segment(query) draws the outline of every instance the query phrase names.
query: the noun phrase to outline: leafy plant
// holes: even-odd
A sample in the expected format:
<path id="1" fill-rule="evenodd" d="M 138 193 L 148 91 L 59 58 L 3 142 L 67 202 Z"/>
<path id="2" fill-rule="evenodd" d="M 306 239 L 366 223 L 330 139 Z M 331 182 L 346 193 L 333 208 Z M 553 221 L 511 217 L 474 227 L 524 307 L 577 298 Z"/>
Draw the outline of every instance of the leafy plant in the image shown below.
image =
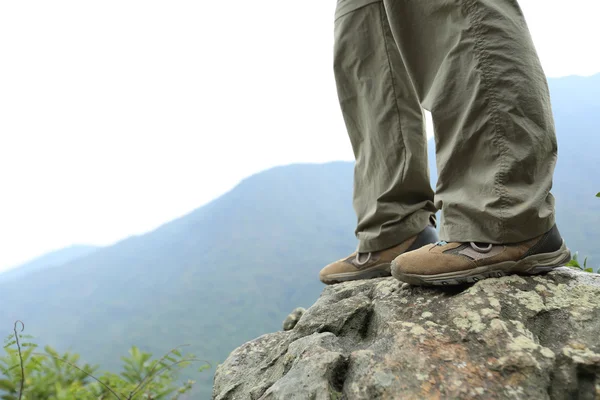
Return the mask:
<path id="1" fill-rule="evenodd" d="M 583 262 L 583 266 L 579 263 L 578 256 L 578 252 L 576 252 L 573 256 L 571 261 L 568 261 L 570 262 L 566 264 L 566 266 L 586 272 L 592 273 L 594 272 L 592 267 L 587 267 L 587 257 L 585 258 Z"/>
<path id="2" fill-rule="evenodd" d="M 152 358 L 152 354 L 140 350 L 135 346 L 130 349 L 128 356 L 122 357 L 123 369 L 119 374 L 105 372 L 99 379 L 94 376 L 99 367 L 86 364 L 81 367 L 77 366 L 80 355 L 68 352 L 60 354 L 50 346 L 46 346 L 43 352 L 35 352 L 38 346 L 31 341 L 31 336 L 22 334 L 24 327 L 21 321 L 16 321 L 13 333 L 6 338 L 4 348 L 5 355 L 0 356 L 0 399 L 7 400 L 40 399 L 57 400 L 102 400 L 107 399 L 130 400 L 139 399 L 158 400 L 177 399 L 191 390 L 195 382 L 190 380 L 182 384 L 176 384 L 177 372 L 198 360 L 189 355 L 184 357 L 178 348 L 172 350 L 157 360 Z M 210 368 L 205 364 L 199 371 Z M 21 324 L 21 332 L 16 328 Z"/>

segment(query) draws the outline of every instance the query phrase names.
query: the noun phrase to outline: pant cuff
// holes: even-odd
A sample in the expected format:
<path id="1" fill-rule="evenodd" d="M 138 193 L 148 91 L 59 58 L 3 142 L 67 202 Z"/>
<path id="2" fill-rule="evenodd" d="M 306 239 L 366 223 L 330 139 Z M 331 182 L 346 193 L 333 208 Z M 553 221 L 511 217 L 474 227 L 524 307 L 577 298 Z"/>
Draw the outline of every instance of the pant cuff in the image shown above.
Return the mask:
<path id="1" fill-rule="evenodd" d="M 386 226 L 378 237 L 371 239 L 360 239 L 360 231 L 357 235 L 359 242 L 357 251 L 365 253 L 379 251 L 395 246 L 407 240 L 423 231 L 427 225 L 436 225 L 435 215 L 430 211 L 424 210 L 420 210 L 403 219 L 400 223 L 393 226 Z"/>
<path id="2" fill-rule="evenodd" d="M 517 243 L 530 240 L 547 232 L 555 225 L 555 216 L 551 215 L 534 223 L 531 222 L 518 224 L 513 224 L 497 221 L 480 221 L 470 224 L 464 224 L 442 223 L 440 234 L 440 239 L 449 242 L 474 242 L 496 244 L 506 244 Z"/>

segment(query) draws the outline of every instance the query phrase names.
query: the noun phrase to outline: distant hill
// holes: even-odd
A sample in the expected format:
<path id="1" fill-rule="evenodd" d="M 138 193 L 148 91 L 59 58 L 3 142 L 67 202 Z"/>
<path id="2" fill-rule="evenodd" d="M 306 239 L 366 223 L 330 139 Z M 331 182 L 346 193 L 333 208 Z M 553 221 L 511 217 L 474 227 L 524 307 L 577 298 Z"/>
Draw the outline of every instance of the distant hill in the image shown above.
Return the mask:
<path id="1" fill-rule="evenodd" d="M 274 168 L 248 178 L 230 192 L 209 204 L 148 234 L 133 237 L 58 267 L 40 269 L 24 278 L 0 283 L 0 333 L 9 334 L 15 319 L 25 320 L 27 331 L 44 343 L 51 343 L 64 350 L 70 348 L 82 354 L 85 359 L 111 369 L 119 365 L 119 358 L 132 343 L 158 354 L 180 344 L 190 343 L 193 354 L 216 363 L 223 360 L 234 347 L 263 333 L 280 329 L 284 317 L 296 306 L 311 306 L 323 288 L 316 275 L 322 266 L 353 251 L 356 245 L 353 233 L 356 219 L 351 204 L 353 163 L 337 162 L 320 165 L 296 165 Z M 600 188 L 600 175 L 596 172 L 600 142 L 596 127 L 600 126 L 600 79 L 595 77 L 551 80 L 560 148 L 560 160 L 555 179 L 559 226 L 572 249 L 591 256 L 593 265 L 600 265 L 600 199 L 593 197 Z M 213 375 L 205 373 L 193 378 L 200 380 L 196 398 L 208 399 Z M 582 103 L 581 99 L 591 99 L 589 103 Z"/>
<path id="2" fill-rule="evenodd" d="M 590 264 L 595 268 L 600 266 L 600 200 L 594 196 L 600 189 L 600 73 L 591 77 L 568 77 L 550 80 L 550 85 L 556 124 L 559 148 L 559 159 L 554 178 L 554 192 L 557 203 L 557 221 L 562 234 L 566 238 L 571 249 L 580 253 L 581 258 L 588 256 Z"/>
<path id="3" fill-rule="evenodd" d="M 99 249 L 100 247 L 84 245 L 74 245 L 69 247 L 51 252 L 8 270 L 0 272 L 0 282 L 21 278 L 31 273 L 39 271 L 43 269 L 59 266 L 79 258 L 86 256 Z"/>
<path id="4" fill-rule="evenodd" d="M 169 223 L 148 234 L 131 238 L 60 267 L 31 274 L 20 284 L 0 284 L 0 303 L 11 307 L 0 307 L 0 327 L 7 335 L 15 318 L 25 321 L 28 331 L 45 343 L 52 343 L 61 349 L 72 348 L 88 359 L 110 369 L 120 364 L 119 358 L 133 344 L 156 353 L 164 352 L 179 344 L 192 344 L 191 351 L 199 357 L 218 363 L 238 344 L 280 327 L 285 316 L 297 305 L 311 305 L 322 289 L 317 274 L 323 263 L 353 251 L 355 244 L 353 232 L 355 220 L 351 205 L 353 164 L 340 162 L 321 165 L 297 165 L 275 168 L 248 178 L 226 195 L 184 217 Z M 205 387 L 201 398 L 207 398 L 212 384 L 212 373 L 205 373 L 198 377 Z"/>

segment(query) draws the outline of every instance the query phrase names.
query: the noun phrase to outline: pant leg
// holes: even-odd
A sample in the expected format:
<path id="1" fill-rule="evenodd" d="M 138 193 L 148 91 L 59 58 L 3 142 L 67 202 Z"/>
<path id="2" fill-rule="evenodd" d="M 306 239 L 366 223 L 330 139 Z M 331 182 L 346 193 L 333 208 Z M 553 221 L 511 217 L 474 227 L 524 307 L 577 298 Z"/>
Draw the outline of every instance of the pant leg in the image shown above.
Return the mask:
<path id="1" fill-rule="evenodd" d="M 354 180 L 354 196 L 353 203 L 358 219 L 356 234 L 359 241 L 358 251 L 364 252 L 381 250 L 398 244 L 422 231 L 436 212 L 433 202 L 433 192 L 430 186 L 427 159 L 426 139 L 422 109 L 393 38 L 381 1 L 363 0 L 338 0 L 335 25 L 334 68 L 339 100 L 356 160 Z"/>
<path id="2" fill-rule="evenodd" d="M 554 200 L 550 192 L 557 155 L 557 145 L 547 83 L 521 10 L 516 0 L 383 0 L 392 32 L 422 105 L 432 112 L 436 134 L 437 162 L 439 177 L 434 204 L 442 211 L 441 238 L 448 241 L 473 241 L 495 243 L 512 243 L 530 239 L 551 229 L 554 223 Z"/>

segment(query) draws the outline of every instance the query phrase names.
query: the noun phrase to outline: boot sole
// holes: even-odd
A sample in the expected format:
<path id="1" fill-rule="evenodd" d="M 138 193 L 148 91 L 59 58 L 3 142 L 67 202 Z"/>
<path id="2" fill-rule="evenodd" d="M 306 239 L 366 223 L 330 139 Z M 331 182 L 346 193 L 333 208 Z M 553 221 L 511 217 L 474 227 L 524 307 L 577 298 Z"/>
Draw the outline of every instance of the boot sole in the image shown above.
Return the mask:
<path id="1" fill-rule="evenodd" d="M 405 274 L 397 271 L 397 268 L 392 267 L 392 274 L 396 279 L 413 285 L 424 286 L 444 286 L 466 284 L 474 283 L 487 278 L 501 277 L 513 274 L 534 275 L 546 273 L 556 268 L 563 266 L 571 260 L 571 253 L 563 240 L 561 248 L 555 252 L 533 255 L 517 261 L 508 261 L 463 271 L 431 275 Z"/>
<path id="2" fill-rule="evenodd" d="M 391 263 L 386 263 L 384 264 L 380 264 L 367 269 L 356 272 L 352 272 L 333 274 L 327 276 L 321 279 L 322 282 L 326 284 L 334 284 L 349 281 L 378 278 L 383 277 L 387 277 L 391 276 Z"/>

